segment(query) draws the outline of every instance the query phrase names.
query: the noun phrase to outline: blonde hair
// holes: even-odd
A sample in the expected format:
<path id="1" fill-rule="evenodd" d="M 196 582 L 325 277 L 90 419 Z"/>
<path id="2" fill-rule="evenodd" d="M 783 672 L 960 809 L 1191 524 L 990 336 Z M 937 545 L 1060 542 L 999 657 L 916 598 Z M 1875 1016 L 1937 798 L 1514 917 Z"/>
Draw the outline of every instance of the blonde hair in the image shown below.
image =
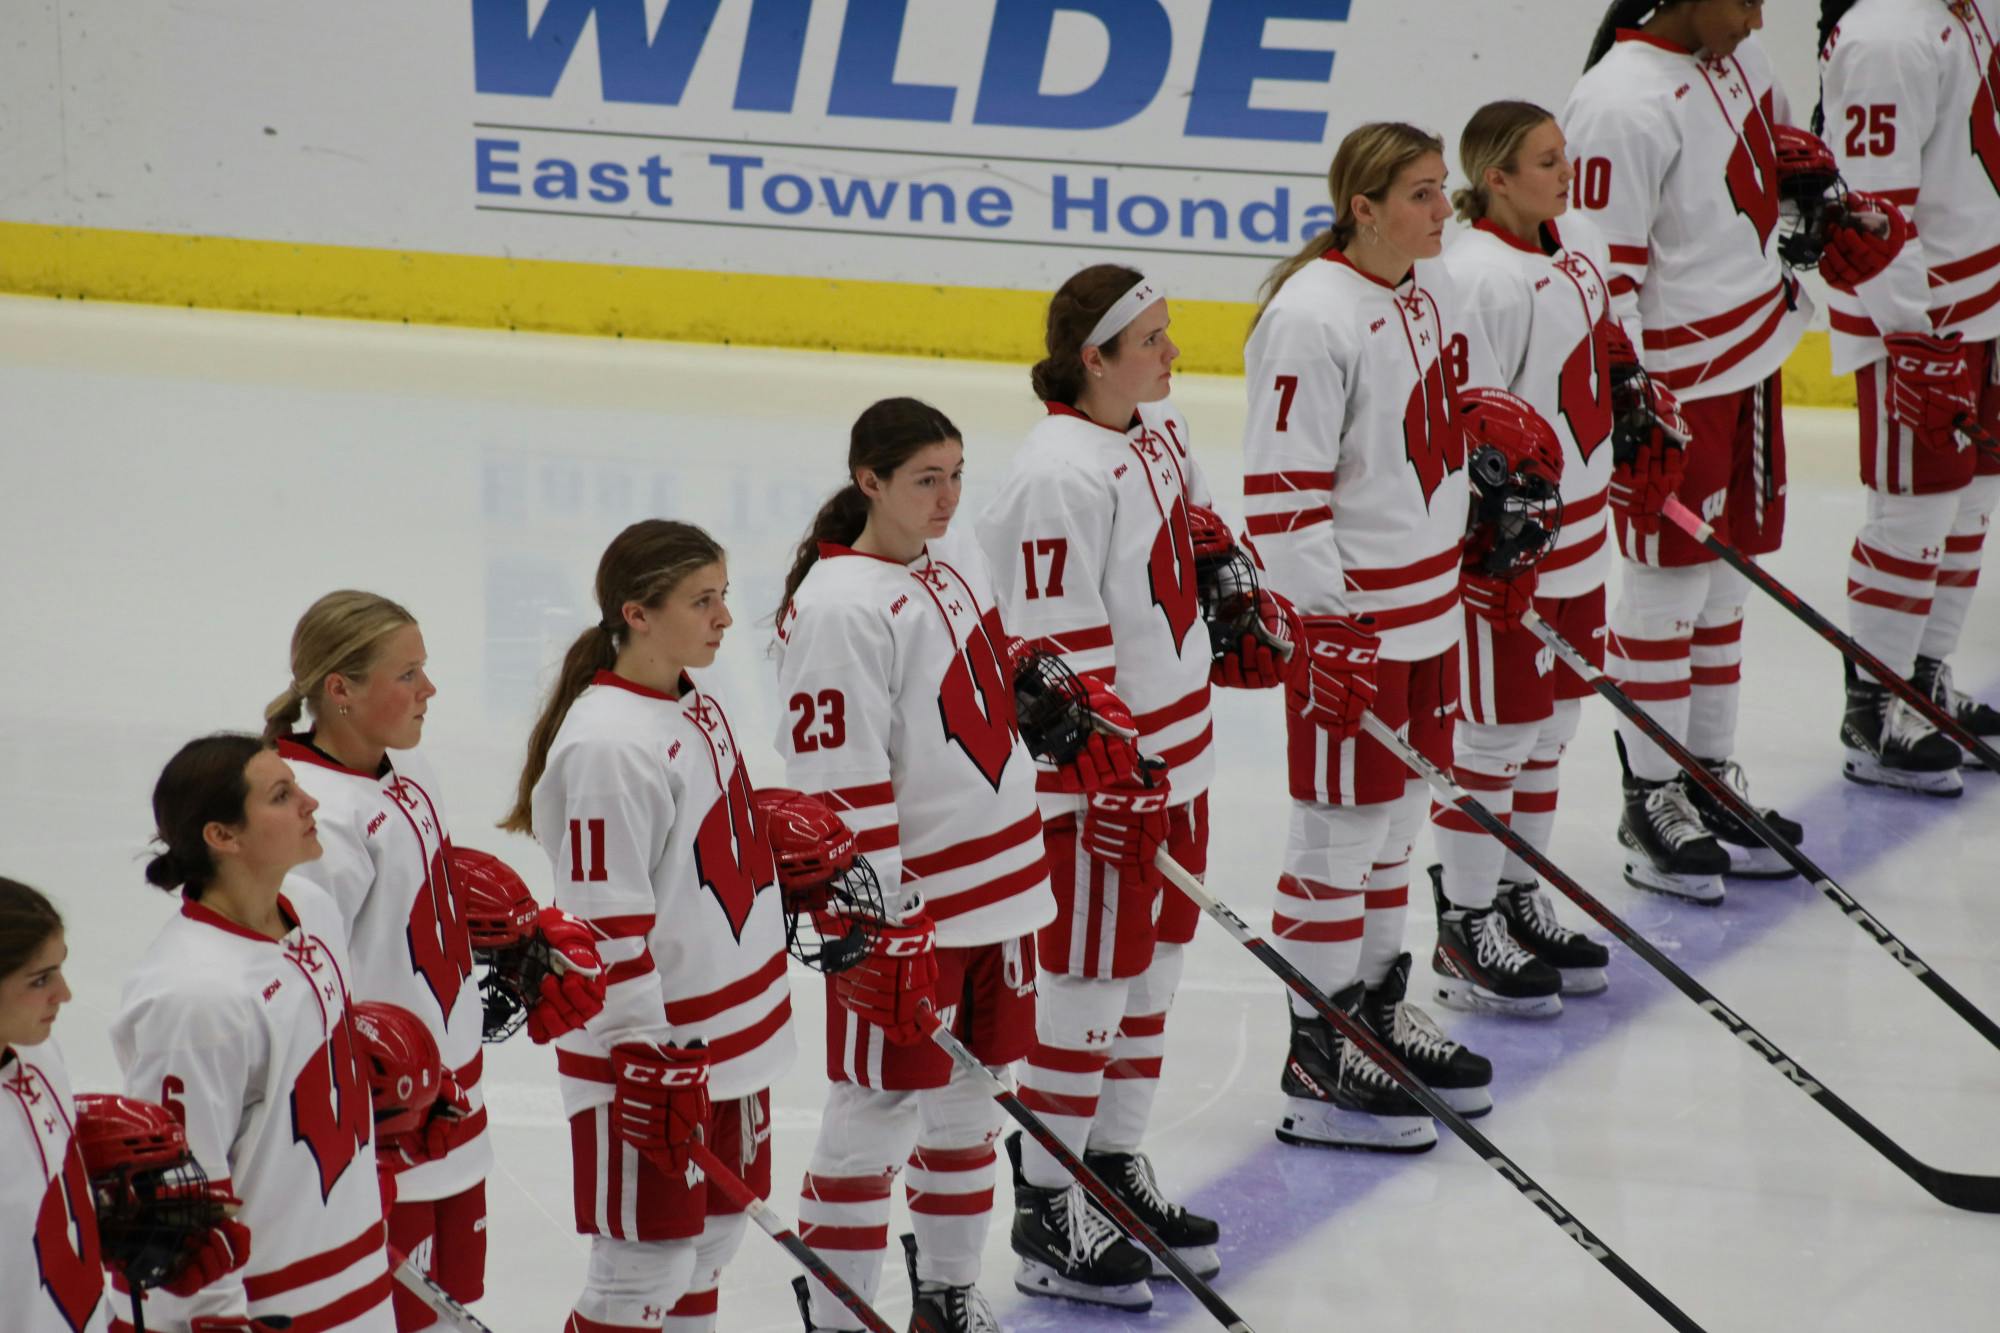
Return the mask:
<path id="1" fill-rule="evenodd" d="M 1307 240 L 1302 248 L 1271 271 L 1261 289 L 1258 320 L 1287 281 L 1311 263 L 1352 242 L 1357 228 L 1351 205 L 1358 194 L 1380 204 L 1401 172 L 1427 154 L 1444 155 L 1444 140 L 1430 132 L 1403 122 L 1378 122 L 1361 125 L 1344 136 L 1328 169 L 1328 190 L 1337 215 L 1331 229 Z"/>
<path id="2" fill-rule="evenodd" d="M 294 731 L 308 706 L 316 718 L 322 709 L 324 684 L 335 673 L 351 679 L 363 679 L 375 663 L 387 639 L 403 627 L 417 623 L 414 616 L 401 605 L 377 594 L 354 590 L 339 590 L 322 596 L 307 609 L 294 628 L 290 648 L 291 683 L 265 709 L 264 739 L 270 743 Z"/>
<path id="3" fill-rule="evenodd" d="M 1459 159 L 1467 180 L 1466 185 L 1453 192 L 1452 201 L 1459 220 L 1469 223 L 1487 217 L 1490 205 L 1486 176 L 1488 169 L 1497 169 L 1509 176 L 1518 170 L 1520 149 L 1530 134 L 1555 118 L 1543 107 L 1527 101 L 1505 100 L 1489 103 L 1475 112 L 1464 128 L 1459 141 Z"/>

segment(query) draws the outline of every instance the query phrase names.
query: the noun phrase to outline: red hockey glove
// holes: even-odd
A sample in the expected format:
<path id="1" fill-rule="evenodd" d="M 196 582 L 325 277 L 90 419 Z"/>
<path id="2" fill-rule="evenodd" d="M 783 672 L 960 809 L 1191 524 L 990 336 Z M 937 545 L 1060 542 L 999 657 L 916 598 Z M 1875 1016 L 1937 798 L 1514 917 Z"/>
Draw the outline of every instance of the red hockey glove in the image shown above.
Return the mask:
<path id="1" fill-rule="evenodd" d="M 1939 452 L 1954 452 L 1962 446 L 1957 435 L 1958 419 L 1976 412 L 1977 392 L 1959 334 L 1942 337 L 1919 333 L 1887 334 L 1883 340 L 1888 353 L 1884 404 L 1890 419 L 1911 430 L 1920 446 Z"/>
<path id="2" fill-rule="evenodd" d="M 664 1154 L 673 1173 L 685 1173 L 691 1162 L 690 1144 L 701 1141 L 710 1109 L 708 1090 L 709 1058 L 707 1050 L 629 1042 L 616 1045 L 611 1052 L 615 1086 L 611 1115 L 612 1130 L 619 1139 L 645 1154 Z"/>
<path id="3" fill-rule="evenodd" d="M 1257 593 L 1257 612 L 1265 633 L 1251 632 L 1244 634 L 1236 647 L 1214 662 L 1211 669 L 1211 684 L 1222 688 L 1258 689 L 1274 687 L 1285 683 L 1291 671 L 1291 661 L 1298 657 L 1305 638 L 1303 626 L 1298 613 L 1286 599 L 1260 588 Z M 1270 640 L 1292 645 L 1295 650 L 1289 659 Z"/>
<path id="4" fill-rule="evenodd" d="M 836 999 L 863 1021 L 882 1029 L 888 1040 L 901 1046 L 924 1039 L 929 1026 L 921 1020 L 924 1007 L 930 1003 L 939 972 L 935 952 L 935 926 L 927 914 L 919 913 L 899 924 L 881 926 L 876 946 L 862 962 L 831 976 Z"/>
<path id="5" fill-rule="evenodd" d="M 1646 536 L 1660 532 L 1664 504 L 1677 490 L 1684 476 L 1686 443 L 1692 435 L 1675 396 L 1656 380 L 1639 374 L 1639 360 L 1623 330 L 1614 325 L 1608 329 L 1607 344 L 1614 386 L 1613 472 L 1608 502 L 1635 535 Z"/>
<path id="6" fill-rule="evenodd" d="M 554 907 L 540 909 L 537 924 L 538 935 L 549 951 L 554 972 L 541 978 L 538 1000 L 529 1010 L 526 1024 L 532 1041 L 541 1045 L 565 1033 L 579 1029 L 603 1010 L 607 983 L 603 965 L 595 947 L 593 931 L 584 923 Z"/>
<path id="7" fill-rule="evenodd" d="M 1877 276 L 1895 260 L 1912 232 L 1907 218 L 1896 204 L 1884 196 L 1850 192 L 1844 202 L 1848 215 L 1827 229 L 1826 247 L 1818 269 L 1830 286 L 1851 294 L 1857 286 Z"/>
<path id="8" fill-rule="evenodd" d="M 1089 792 L 1128 781 L 1137 770 L 1138 754 L 1135 741 L 1093 730 L 1077 754 L 1054 772 L 1055 790 L 1067 793 Z M 1082 674 L 1077 677 L 1087 692 L 1089 708 L 1093 714 L 1104 721 L 1127 731 L 1136 730 L 1130 711 L 1102 680 L 1092 674 Z"/>
<path id="9" fill-rule="evenodd" d="M 181 1297 L 189 1297 L 227 1274 L 244 1266 L 251 1254 L 252 1236 L 248 1227 L 231 1219 L 226 1218 L 195 1241 L 181 1271 L 162 1285 L 164 1290 Z M 231 1198 L 230 1203 L 241 1202 Z"/>
<path id="10" fill-rule="evenodd" d="M 1461 574 L 1461 598 L 1470 611 L 1500 628 L 1509 629 L 1518 628 L 1524 615 L 1531 607 L 1538 580 L 1537 571 L 1531 568 L 1512 577 L 1495 576 L 1476 569 L 1464 569 Z"/>
<path id="11" fill-rule="evenodd" d="M 1167 811 L 1171 785 L 1163 773 L 1147 783 L 1143 774 L 1113 788 L 1092 793 L 1081 820 L 1079 842 L 1090 857 L 1118 868 L 1121 872 L 1146 880 L 1159 878 L 1153 863 L 1156 853 L 1168 836 L 1170 823 Z"/>
<path id="12" fill-rule="evenodd" d="M 1376 695 L 1376 675 L 1379 640 L 1373 629 L 1373 616 L 1311 615 L 1301 617 L 1301 650 L 1293 653 L 1286 682 L 1288 707 L 1312 725 L 1345 739 L 1359 733 L 1362 714 L 1373 706 Z"/>
<path id="13" fill-rule="evenodd" d="M 440 1069 L 439 1092 L 422 1126 L 407 1133 L 377 1138 L 378 1165 L 394 1174 L 444 1157 L 459 1144 L 463 1123 L 472 1113 L 469 1097 L 449 1071 Z"/>

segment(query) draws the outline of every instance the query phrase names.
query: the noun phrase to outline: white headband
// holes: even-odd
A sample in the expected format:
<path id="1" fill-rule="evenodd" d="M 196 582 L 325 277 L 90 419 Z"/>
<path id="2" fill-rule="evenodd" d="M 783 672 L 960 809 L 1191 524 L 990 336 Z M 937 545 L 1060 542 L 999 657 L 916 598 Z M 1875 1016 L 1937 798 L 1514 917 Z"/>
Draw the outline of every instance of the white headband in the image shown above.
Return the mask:
<path id="1" fill-rule="evenodd" d="M 1165 292 L 1148 279 L 1143 277 L 1113 304 L 1083 342 L 1085 348 L 1098 347 L 1113 339 L 1137 318 L 1139 314 L 1156 301 L 1164 299 Z"/>

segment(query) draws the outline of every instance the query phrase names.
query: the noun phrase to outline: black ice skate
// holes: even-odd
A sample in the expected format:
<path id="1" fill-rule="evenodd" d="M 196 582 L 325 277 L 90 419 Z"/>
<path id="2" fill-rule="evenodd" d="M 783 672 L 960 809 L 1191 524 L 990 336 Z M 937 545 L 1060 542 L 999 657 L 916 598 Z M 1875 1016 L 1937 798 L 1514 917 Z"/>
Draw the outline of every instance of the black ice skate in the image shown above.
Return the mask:
<path id="1" fill-rule="evenodd" d="M 1066 1187 L 1040 1188 L 1026 1182 L 1021 1170 L 1021 1135 L 1018 1130 L 1005 1140 L 1013 1171 L 1014 1201 L 1011 1246 L 1020 1259 L 1014 1283 L 1026 1295 L 1058 1297 L 1135 1311 L 1150 1310 L 1153 1298 L 1145 1281 L 1152 1275 L 1153 1257 L 1122 1235 L 1074 1182 Z"/>
<path id="2" fill-rule="evenodd" d="M 1631 770 L 1622 737 L 1614 737 L 1623 772 L 1624 810 L 1618 831 L 1619 842 L 1627 849 L 1624 877 L 1632 886 L 1714 907 L 1725 899 L 1720 876 L 1730 869 L 1730 857 L 1704 825 L 1679 782 L 1672 780 L 1654 782 L 1637 777 Z"/>
<path id="3" fill-rule="evenodd" d="M 1953 799 L 1962 795 L 1963 782 L 1959 769 L 1964 757 L 1958 746 L 1936 731 L 1911 705 L 1878 683 L 1862 678 L 1851 662 L 1846 665 L 1846 708 L 1840 734 L 1846 749 L 1843 776 L 1859 784 L 1903 790 Z"/>
<path id="4" fill-rule="evenodd" d="M 1144 1153 L 1085 1152 L 1084 1163 L 1201 1278 L 1211 1278 L 1220 1271 L 1218 1223 L 1167 1199 L 1160 1189 L 1151 1161 Z M 1149 1254 L 1154 1279 L 1172 1276 L 1160 1261 Z"/>
<path id="5" fill-rule="evenodd" d="M 1469 1119 L 1484 1115 L 1492 1109 L 1490 1062 L 1449 1038 L 1425 1011 L 1405 1000 L 1413 957 L 1406 952 L 1398 957 L 1380 986 L 1367 990 L 1361 1015 L 1379 1038 L 1426 1084 L 1454 1109 Z"/>
<path id="6" fill-rule="evenodd" d="M 1515 1017 L 1553 1017 L 1561 1012 L 1561 974 L 1514 940 L 1506 921 L 1493 907 L 1474 909 L 1455 906 L 1444 894 L 1442 866 L 1429 867 L 1438 924 L 1437 941 L 1431 964 L 1436 977 L 1434 999 L 1449 1008 Z M 1423 1069 L 1415 1070 L 1428 1082 L 1434 1082 Z"/>
<path id="7" fill-rule="evenodd" d="M 1275 1136 L 1286 1144 L 1409 1153 L 1429 1150 L 1438 1142 L 1434 1123 L 1419 1103 L 1321 1017 L 1290 1014 L 1291 1034 L 1290 1048 L 1280 1087 L 1288 1102 Z M 1364 984 L 1357 981 L 1331 997 L 1335 1006 L 1358 1019 L 1366 999 Z"/>
<path id="8" fill-rule="evenodd" d="M 1001 1327 L 986 1299 L 975 1285 L 953 1286 L 919 1280 L 917 1274 L 917 1247 L 914 1235 L 906 1233 L 902 1238 L 913 1295 L 913 1303 L 909 1333 L 1001 1333 Z M 805 1279 L 797 1279 L 794 1285 L 799 1294 L 802 1311 L 806 1308 Z M 812 1326 L 808 1317 L 808 1333 L 812 1333 Z"/>
<path id="9" fill-rule="evenodd" d="M 1729 876 L 1758 879 L 1785 879 L 1797 874 L 1796 869 L 1769 845 L 1748 824 L 1689 775 L 1683 774 L 1679 780 L 1706 828 L 1730 858 Z M 1749 798 L 1746 778 L 1740 764 L 1733 760 L 1700 760 L 1704 767 L 1750 805 L 1779 838 L 1797 848 L 1803 840 L 1803 826 L 1772 809 L 1756 805 Z"/>
<path id="10" fill-rule="evenodd" d="M 2000 711 L 1954 688 L 1950 666 L 1940 659 L 1918 656 L 1912 681 L 1956 721 L 1981 740 L 1993 743 L 2000 740 Z M 1965 764 L 1983 769 L 1988 766 L 1970 751 L 1962 751 Z"/>
<path id="11" fill-rule="evenodd" d="M 1605 971 L 1610 956 L 1606 947 L 1577 930 L 1568 929 L 1558 920 L 1548 894 L 1534 881 L 1502 881 L 1495 904 L 1517 943 L 1559 972 L 1563 996 L 1587 996 L 1601 993 L 1609 987 Z"/>

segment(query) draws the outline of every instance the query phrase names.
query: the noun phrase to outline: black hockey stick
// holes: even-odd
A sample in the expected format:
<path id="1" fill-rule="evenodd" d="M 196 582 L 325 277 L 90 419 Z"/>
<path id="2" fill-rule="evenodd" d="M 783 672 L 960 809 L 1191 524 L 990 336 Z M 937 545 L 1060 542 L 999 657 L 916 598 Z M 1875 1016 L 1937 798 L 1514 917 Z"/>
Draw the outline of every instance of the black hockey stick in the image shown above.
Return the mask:
<path id="1" fill-rule="evenodd" d="M 1676 497 L 1669 497 L 1662 510 L 1663 516 L 1740 573 L 1842 652 L 1848 659 L 1917 710 L 1939 730 L 1976 756 L 1990 769 L 2000 773 L 2000 752 L 1978 737 L 1916 686 L 1889 668 L 1750 559 L 1714 535 L 1711 525 L 1699 518 Z"/>
<path id="2" fill-rule="evenodd" d="M 389 1246 L 388 1255 L 394 1279 L 415 1296 L 445 1324 L 464 1333 L 493 1333 L 492 1329 L 481 1321 L 425 1273 L 405 1254 Z"/>
<path id="3" fill-rule="evenodd" d="M 1234 1309 L 1108 1187 L 1054 1131 L 945 1027 L 936 1021 L 935 1010 L 925 1009 L 932 1020 L 929 1036 L 971 1080 L 984 1084 L 989 1095 L 1064 1167 L 1083 1189 L 1123 1231 L 1145 1248 L 1229 1333 L 1254 1333 L 1254 1329 Z"/>
<path id="4" fill-rule="evenodd" d="M 1679 989 L 1802 1090 L 1807 1092 L 1942 1202 L 1972 1211 L 2000 1213 L 2000 1178 L 1944 1171 L 1918 1161 L 1823 1087 L 1791 1059 L 1734 1014 L 1526 840 L 1370 714 L 1363 725 L 1450 804 L 1472 819 L 1671 981 Z"/>
<path id="5" fill-rule="evenodd" d="M 1739 793 L 1712 771 L 1530 609 L 1523 618 L 1523 625 L 1531 630 L 1596 691 L 1636 725 L 1702 787 L 1752 829 L 1762 841 L 1799 872 L 1878 945 L 1995 1046 L 2000 1048 L 2000 1026 L 1941 976 L 1849 894 L 1828 873 L 1801 850 L 1780 836 Z"/>
<path id="6" fill-rule="evenodd" d="M 1614 1275 L 1671 1326 L 1686 1333 L 1703 1333 L 1700 1325 L 1589 1230 L 1547 1191 L 1413 1073 L 1367 1026 L 1337 1006 L 1162 848 L 1154 861 L 1161 873 L 1338 1031 L 1466 1144 L 1477 1156 L 1544 1213 L 1582 1249 Z M 1381 726 L 1370 713 L 1364 716 L 1364 725 Z"/>
<path id="7" fill-rule="evenodd" d="M 1995 461 L 2000 463 L 2000 441 L 1984 430 L 1971 413 L 1959 415 L 1954 424 L 1954 430 L 1961 440 L 1970 444 L 1980 452 Z"/>

